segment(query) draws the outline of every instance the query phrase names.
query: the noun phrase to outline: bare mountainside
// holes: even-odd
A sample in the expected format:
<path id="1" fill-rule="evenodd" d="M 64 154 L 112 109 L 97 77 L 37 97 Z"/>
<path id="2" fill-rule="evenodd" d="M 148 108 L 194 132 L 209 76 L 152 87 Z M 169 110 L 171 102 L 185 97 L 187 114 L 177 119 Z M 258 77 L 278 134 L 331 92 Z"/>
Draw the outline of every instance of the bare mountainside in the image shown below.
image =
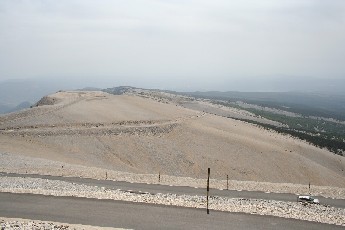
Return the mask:
<path id="1" fill-rule="evenodd" d="M 184 99 L 175 95 L 175 100 L 166 100 L 166 95 L 152 97 L 139 93 L 132 92 L 122 95 L 113 95 L 103 92 L 94 92 L 72 91 L 70 92 L 61 92 L 42 98 L 34 108 L 15 113 L 0 116 L 0 152 L 47 159 L 63 163 L 76 164 L 120 171 L 154 174 L 159 172 L 163 174 L 204 178 L 207 167 L 211 167 L 213 178 L 223 179 L 228 173 L 229 179 L 238 180 L 289 183 L 323 185 L 339 187 L 345 187 L 345 162 L 342 157 L 333 154 L 326 150 L 317 148 L 299 140 L 260 128 L 254 125 L 204 112 L 182 107 L 176 102 Z M 204 103 L 196 101 L 193 103 Z"/>

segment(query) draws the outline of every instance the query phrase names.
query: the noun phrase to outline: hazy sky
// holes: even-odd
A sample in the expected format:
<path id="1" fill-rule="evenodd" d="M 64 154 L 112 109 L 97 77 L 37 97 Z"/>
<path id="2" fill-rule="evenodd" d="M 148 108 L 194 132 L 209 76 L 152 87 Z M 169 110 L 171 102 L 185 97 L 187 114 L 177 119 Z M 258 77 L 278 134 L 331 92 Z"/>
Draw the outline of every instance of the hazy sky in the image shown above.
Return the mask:
<path id="1" fill-rule="evenodd" d="M 58 78 L 85 79 L 85 82 L 139 85 L 166 88 L 187 88 L 194 84 L 201 89 L 233 89 L 237 82 L 257 82 L 261 80 L 272 82 L 288 78 L 295 79 L 345 79 L 345 0 L 221 0 L 51 0 L 0 0 L 0 80 L 20 78 Z"/>

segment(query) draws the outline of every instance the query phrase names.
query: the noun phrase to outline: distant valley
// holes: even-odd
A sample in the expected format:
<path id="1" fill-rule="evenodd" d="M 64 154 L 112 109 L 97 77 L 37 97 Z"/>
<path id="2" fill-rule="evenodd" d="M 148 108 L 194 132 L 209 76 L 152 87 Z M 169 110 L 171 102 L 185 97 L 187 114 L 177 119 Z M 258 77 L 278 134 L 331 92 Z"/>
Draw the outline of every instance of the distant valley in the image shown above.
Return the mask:
<path id="1" fill-rule="evenodd" d="M 345 95 L 331 95 L 323 93 L 307 93 L 295 92 L 273 93 L 217 92 L 191 92 L 189 93 L 178 93 L 208 100 L 213 104 L 223 107 L 236 108 L 254 114 L 254 117 L 241 118 L 237 118 L 244 121 L 259 125 L 266 128 L 297 137 L 322 148 L 326 148 L 331 151 L 340 155 L 344 155 L 345 151 Z M 264 118 L 277 123 L 268 123 L 257 120 L 257 117 Z M 229 117 L 236 118 L 235 116 L 228 115 Z"/>

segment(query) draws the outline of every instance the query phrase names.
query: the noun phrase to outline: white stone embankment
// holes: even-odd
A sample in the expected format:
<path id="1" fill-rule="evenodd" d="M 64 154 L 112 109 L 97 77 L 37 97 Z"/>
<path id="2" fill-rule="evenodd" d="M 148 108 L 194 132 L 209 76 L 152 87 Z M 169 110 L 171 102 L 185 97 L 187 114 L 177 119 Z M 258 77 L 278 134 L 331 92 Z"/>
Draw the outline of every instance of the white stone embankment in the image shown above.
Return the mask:
<path id="1" fill-rule="evenodd" d="M 59 196 L 69 196 L 90 198 L 120 200 L 124 201 L 148 203 L 155 204 L 170 205 L 196 208 L 206 208 L 206 200 L 205 196 L 176 195 L 177 194 L 140 194 L 91 186 L 77 184 L 61 181 L 33 178 L 7 177 L 0 177 L 0 192 L 25 193 Z M 345 226 L 345 210 L 343 209 L 313 204 L 304 205 L 296 202 L 288 202 L 253 199 L 229 198 L 212 196 L 209 201 L 209 208 L 215 210 L 263 215 L 268 215 L 286 218 L 290 218 L 317 222 Z"/>
<path id="2" fill-rule="evenodd" d="M 0 229 L 3 230 L 11 230 L 15 229 L 34 230 L 70 230 L 68 229 L 75 230 L 94 230 L 98 229 L 105 230 L 121 230 L 122 228 L 97 227 L 93 226 L 63 223 L 46 221 L 34 220 L 23 219 L 17 218 L 10 218 L 0 217 Z"/>
<path id="3" fill-rule="evenodd" d="M 34 174 L 58 176 L 71 177 L 77 177 L 99 179 L 105 179 L 117 181 L 124 181 L 136 183 L 143 183 L 196 187 L 202 188 L 206 187 L 206 179 L 202 179 L 186 177 L 181 177 L 165 175 L 160 175 L 160 182 L 158 179 L 158 174 L 139 174 L 109 170 L 101 168 L 84 166 L 48 160 L 41 158 L 36 158 L 9 153 L 0 153 L 0 172 L 27 174 Z M 308 185 L 285 183 L 278 183 L 229 180 L 229 189 L 234 190 L 259 191 L 277 193 L 306 194 L 310 192 L 315 196 L 322 196 L 328 198 L 341 199 L 345 199 L 345 188 L 332 187 L 326 186 L 311 186 L 311 191 L 309 191 Z M 210 188 L 225 189 L 227 182 L 226 180 L 222 180 L 210 179 Z"/>

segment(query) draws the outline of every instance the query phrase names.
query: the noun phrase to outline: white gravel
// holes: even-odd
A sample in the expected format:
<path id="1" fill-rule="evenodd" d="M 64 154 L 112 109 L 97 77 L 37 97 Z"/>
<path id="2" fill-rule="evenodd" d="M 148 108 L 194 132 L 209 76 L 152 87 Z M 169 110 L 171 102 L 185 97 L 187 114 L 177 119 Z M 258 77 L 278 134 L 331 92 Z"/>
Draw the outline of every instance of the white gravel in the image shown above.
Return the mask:
<path id="1" fill-rule="evenodd" d="M 52 222 L 36 220 L 32 220 L 15 218 L 10 218 L 0 217 L 0 229 L 3 230 L 23 229 L 28 230 L 66 230 L 94 230 L 98 229 L 107 230 L 120 230 L 120 228 L 98 227 L 86 225 L 68 224 L 66 223 Z"/>
<path id="2" fill-rule="evenodd" d="M 165 175 L 160 175 L 160 183 L 158 180 L 158 174 L 139 174 L 116 171 L 93 167 L 89 167 L 48 160 L 41 158 L 35 158 L 9 153 L 0 153 L 0 172 L 17 173 L 26 174 L 24 173 L 34 174 L 77 177 L 99 179 L 105 179 L 107 174 L 107 180 L 134 182 L 132 183 L 145 183 L 171 185 L 175 186 L 204 187 L 206 186 L 206 179 L 201 179 L 186 177 L 181 177 Z M 243 181 L 229 180 L 229 189 L 235 190 L 258 191 L 280 193 L 305 194 L 309 193 L 308 185 L 285 183 L 256 182 L 254 181 Z M 315 186 L 311 185 L 311 191 L 312 195 L 338 199 L 345 199 L 345 188 L 341 188 L 325 186 Z M 210 188 L 222 189 L 226 189 L 226 180 L 218 180 L 210 179 Z"/>
<path id="3" fill-rule="evenodd" d="M 108 189 L 101 187 L 81 185 L 67 182 L 35 178 L 4 177 L 0 177 L 0 192 L 25 193 L 41 194 L 45 195 L 62 196 L 70 196 L 103 199 L 108 199 L 157 204 L 199 208 L 206 208 L 206 196 L 200 196 L 181 195 L 171 194 L 140 194 Z M 337 225 L 345 226 L 345 210 L 337 208 L 320 205 L 311 205 L 313 204 L 304 205 L 294 202 L 273 201 L 254 199 L 228 198 L 214 196 L 210 198 L 209 209 L 233 212 L 239 212 L 262 215 L 267 215 L 304 220 Z"/>

